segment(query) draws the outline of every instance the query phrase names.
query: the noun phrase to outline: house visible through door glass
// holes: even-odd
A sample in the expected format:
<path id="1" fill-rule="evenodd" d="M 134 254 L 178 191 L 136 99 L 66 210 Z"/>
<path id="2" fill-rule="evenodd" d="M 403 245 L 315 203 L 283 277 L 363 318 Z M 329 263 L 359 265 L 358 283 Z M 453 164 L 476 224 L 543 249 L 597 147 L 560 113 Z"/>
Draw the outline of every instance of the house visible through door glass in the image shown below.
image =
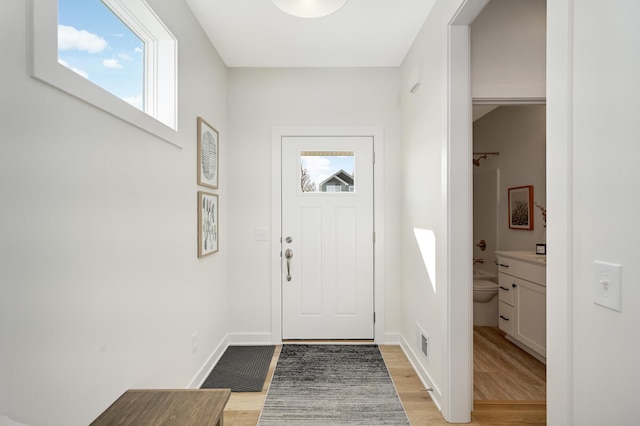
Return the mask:
<path id="1" fill-rule="evenodd" d="M 310 193 L 346 193 L 355 192 L 355 156 L 354 152 L 334 152 L 312 151 L 305 151 L 300 153 L 300 186 L 301 192 Z"/>

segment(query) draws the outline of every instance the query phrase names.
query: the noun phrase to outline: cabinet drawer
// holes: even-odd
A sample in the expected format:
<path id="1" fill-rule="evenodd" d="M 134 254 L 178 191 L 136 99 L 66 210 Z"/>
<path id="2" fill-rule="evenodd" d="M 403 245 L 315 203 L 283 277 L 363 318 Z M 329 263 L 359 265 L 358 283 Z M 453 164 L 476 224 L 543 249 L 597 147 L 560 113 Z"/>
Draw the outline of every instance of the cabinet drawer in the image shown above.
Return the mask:
<path id="1" fill-rule="evenodd" d="M 501 273 L 505 273 L 510 275 L 514 275 L 514 268 L 513 266 L 514 260 L 509 258 L 499 257 L 498 258 L 498 271 Z"/>
<path id="2" fill-rule="evenodd" d="M 514 261 L 513 268 L 513 275 L 531 282 L 536 283 L 542 285 L 546 285 L 546 266 L 536 265 L 529 263 Z"/>
<path id="3" fill-rule="evenodd" d="M 507 275 L 503 273 L 499 273 L 499 301 L 504 302 L 510 305 L 514 306 L 514 298 L 515 288 L 513 287 L 514 281 L 514 277 Z"/>
<path id="4" fill-rule="evenodd" d="M 512 335 L 514 330 L 515 315 L 514 314 L 514 307 L 504 302 L 500 301 L 499 306 L 499 328 L 508 334 Z"/>

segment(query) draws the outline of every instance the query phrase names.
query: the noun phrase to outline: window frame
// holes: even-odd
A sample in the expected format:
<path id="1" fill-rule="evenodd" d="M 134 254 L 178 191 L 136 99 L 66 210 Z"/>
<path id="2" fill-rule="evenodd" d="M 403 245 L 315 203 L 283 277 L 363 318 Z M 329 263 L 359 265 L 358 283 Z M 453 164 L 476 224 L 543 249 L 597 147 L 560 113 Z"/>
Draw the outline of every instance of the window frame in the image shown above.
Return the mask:
<path id="1" fill-rule="evenodd" d="M 145 72 L 144 95 L 145 111 L 142 111 L 92 82 L 72 71 L 58 62 L 57 30 L 58 26 L 57 0 L 30 0 L 31 18 L 32 52 L 29 72 L 32 76 L 160 138 L 178 147 L 178 87 L 178 42 L 147 3 L 143 0 L 138 0 L 125 2 L 121 0 L 102 0 L 106 5 L 145 42 Z"/>

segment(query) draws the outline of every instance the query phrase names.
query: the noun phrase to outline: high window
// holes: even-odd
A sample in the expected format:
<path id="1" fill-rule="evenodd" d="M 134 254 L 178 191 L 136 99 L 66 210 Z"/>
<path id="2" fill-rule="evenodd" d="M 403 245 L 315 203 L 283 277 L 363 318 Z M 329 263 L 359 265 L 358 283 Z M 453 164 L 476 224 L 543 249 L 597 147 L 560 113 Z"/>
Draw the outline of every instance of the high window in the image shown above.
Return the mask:
<path id="1" fill-rule="evenodd" d="M 33 76 L 166 140 L 175 144 L 177 125 L 177 41 L 160 19 L 144 0 L 32 0 L 32 20 L 33 42 L 32 71 Z"/>
<path id="2" fill-rule="evenodd" d="M 144 111 L 144 42 L 100 0 L 58 0 L 58 62 L 130 104 Z"/>

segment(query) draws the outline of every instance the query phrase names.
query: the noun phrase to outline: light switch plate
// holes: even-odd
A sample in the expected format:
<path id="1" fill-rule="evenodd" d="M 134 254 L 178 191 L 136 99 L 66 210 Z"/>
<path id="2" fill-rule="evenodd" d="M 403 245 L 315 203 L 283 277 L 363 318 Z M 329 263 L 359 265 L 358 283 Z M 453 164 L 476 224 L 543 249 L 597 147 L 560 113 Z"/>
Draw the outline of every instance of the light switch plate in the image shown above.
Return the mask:
<path id="1" fill-rule="evenodd" d="M 621 312 L 621 265 L 597 261 L 594 261 L 595 272 L 594 281 L 594 303 L 598 305 L 603 306 Z"/>

